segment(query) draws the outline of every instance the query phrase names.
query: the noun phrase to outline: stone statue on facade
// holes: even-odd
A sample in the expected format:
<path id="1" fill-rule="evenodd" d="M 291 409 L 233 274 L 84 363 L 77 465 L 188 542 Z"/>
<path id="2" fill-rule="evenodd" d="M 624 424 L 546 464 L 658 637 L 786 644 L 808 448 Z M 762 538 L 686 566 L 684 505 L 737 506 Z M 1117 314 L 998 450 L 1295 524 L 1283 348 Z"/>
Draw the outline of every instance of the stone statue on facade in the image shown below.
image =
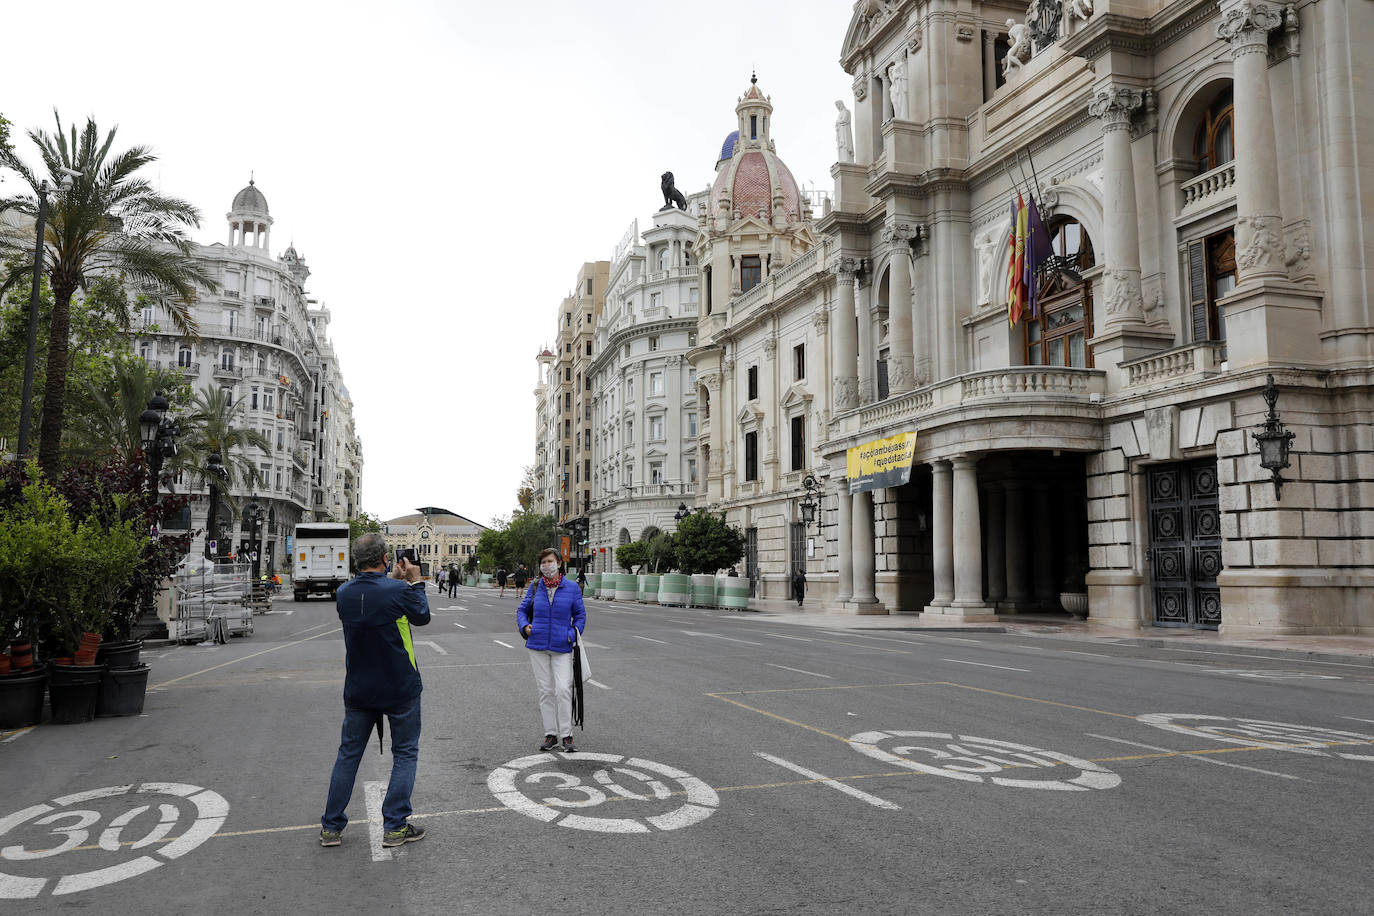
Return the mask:
<path id="1" fill-rule="evenodd" d="M 837 158 L 840 163 L 854 163 L 854 143 L 851 124 L 851 114 L 842 100 L 836 100 L 835 104 L 838 112 L 835 124 L 835 133 L 837 148 Z"/>
<path id="2" fill-rule="evenodd" d="M 1013 69 L 1019 69 L 1029 59 L 1031 48 L 1031 33 L 1029 27 L 1022 23 L 1016 23 L 1014 19 L 1008 19 L 1006 23 L 1011 41 L 1010 47 L 1004 60 L 1004 74 L 1009 75 Z"/>
<path id="3" fill-rule="evenodd" d="M 1090 18 L 1093 12 L 1093 0 L 1068 0 L 1068 4 L 1071 15 L 1075 18 L 1086 21 Z"/>
<path id="4" fill-rule="evenodd" d="M 900 56 L 890 64 L 887 72 L 889 79 L 889 92 L 892 102 L 894 119 L 906 120 L 908 116 L 906 76 L 906 65 L 903 57 Z"/>
<path id="5" fill-rule="evenodd" d="M 660 209 L 665 210 L 671 209 L 675 205 L 683 211 L 688 210 L 684 195 L 676 189 L 673 173 L 669 171 L 662 174 L 661 179 L 661 189 L 664 199 L 664 206 Z"/>

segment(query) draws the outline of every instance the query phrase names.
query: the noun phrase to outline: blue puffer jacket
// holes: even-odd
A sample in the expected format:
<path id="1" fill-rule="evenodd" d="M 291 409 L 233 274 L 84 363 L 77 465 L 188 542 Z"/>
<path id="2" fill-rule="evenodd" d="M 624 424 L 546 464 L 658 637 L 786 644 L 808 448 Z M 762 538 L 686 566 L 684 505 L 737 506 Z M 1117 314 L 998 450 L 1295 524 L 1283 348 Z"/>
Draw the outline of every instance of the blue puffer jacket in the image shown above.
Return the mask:
<path id="1" fill-rule="evenodd" d="M 536 577 L 517 609 L 517 629 L 523 636 L 525 625 L 532 625 L 531 633 L 526 642 L 527 649 L 567 653 L 572 651 L 576 633 L 585 632 L 586 613 L 581 592 L 575 581 L 565 577 L 552 592 L 545 586 L 542 577 Z"/>

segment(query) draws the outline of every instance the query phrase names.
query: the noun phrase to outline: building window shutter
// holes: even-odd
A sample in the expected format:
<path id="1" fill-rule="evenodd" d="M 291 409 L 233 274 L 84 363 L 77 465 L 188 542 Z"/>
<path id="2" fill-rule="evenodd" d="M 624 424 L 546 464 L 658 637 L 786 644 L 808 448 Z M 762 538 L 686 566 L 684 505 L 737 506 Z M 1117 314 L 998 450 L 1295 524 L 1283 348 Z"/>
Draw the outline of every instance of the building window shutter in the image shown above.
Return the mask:
<path id="1" fill-rule="evenodd" d="M 1192 340 L 1196 343 L 1210 339 L 1208 321 L 1205 245 L 1203 239 L 1189 243 L 1187 250 L 1188 293 L 1192 330 Z"/>

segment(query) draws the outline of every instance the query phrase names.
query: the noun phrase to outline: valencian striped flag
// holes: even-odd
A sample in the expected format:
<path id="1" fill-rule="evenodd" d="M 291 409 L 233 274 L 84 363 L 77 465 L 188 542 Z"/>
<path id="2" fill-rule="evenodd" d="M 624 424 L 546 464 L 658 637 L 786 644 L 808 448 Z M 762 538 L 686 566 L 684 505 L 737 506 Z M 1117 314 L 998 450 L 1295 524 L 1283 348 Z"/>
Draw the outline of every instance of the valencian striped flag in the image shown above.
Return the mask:
<path id="1" fill-rule="evenodd" d="M 1052 254 L 1050 237 L 1041 217 L 1033 195 L 1029 195 L 1029 204 L 1018 191 L 1016 200 L 1011 203 L 1011 222 L 1009 234 L 1007 297 L 1008 319 L 1014 327 L 1028 310 L 1031 317 L 1038 317 L 1038 284 L 1036 275 L 1043 264 Z"/>

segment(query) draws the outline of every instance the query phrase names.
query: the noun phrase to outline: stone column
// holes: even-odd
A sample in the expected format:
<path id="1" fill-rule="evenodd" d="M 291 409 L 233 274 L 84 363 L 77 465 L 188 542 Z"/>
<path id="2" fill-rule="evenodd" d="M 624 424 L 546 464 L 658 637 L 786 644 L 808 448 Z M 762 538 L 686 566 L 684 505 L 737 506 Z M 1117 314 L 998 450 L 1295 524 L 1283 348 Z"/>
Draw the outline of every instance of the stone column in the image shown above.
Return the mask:
<path id="1" fill-rule="evenodd" d="M 836 482 L 839 489 L 837 500 L 837 547 L 838 569 L 836 603 L 841 604 L 850 601 L 853 595 L 854 569 L 852 530 L 852 521 L 853 499 L 848 491 L 848 479 L 839 477 Z"/>
<path id="2" fill-rule="evenodd" d="M 991 99 L 997 87 L 996 78 L 996 62 L 995 58 L 996 34 L 985 30 L 982 34 L 983 38 L 983 78 L 984 100 Z"/>
<path id="3" fill-rule="evenodd" d="M 855 163 L 865 167 L 873 162 L 873 145 L 874 128 L 872 114 L 872 103 L 868 98 L 869 79 L 867 73 L 861 72 L 854 79 L 852 87 L 855 99 L 853 121 L 855 136 Z"/>
<path id="4" fill-rule="evenodd" d="M 852 558 L 853 577 L 851 602 L 857 605 L 876 605 L 875 580 L 875 541 L 872 492 L 853 494 L 852 527 Z"/>
<path id="5" fill-rule="evenodd" d="M 1215 29 L 1218 37 L 1232 44 L 1235 148 L 1241 153 L 1236 161 L 1236 259 L 1239 283 L 1271 278 L 1288 279 L 1282 240 L 1282 222 L 1279 201 L 1279 177 L 1267 58 L 1267 34 L 1282 24 L 1281 8 L 1264 3 L 1243 0 L 1223 4 L 1222 20 Z"/>
<path id="6" fill-rule="evenodd" d="M 987 523 L 987 542 L 988 602 L 994 605 L 1006 599 L 1006 543 L 1005 520 L 1005 493 L 1000 483 L 994 483 L 986 489 L 988 518 Z"/>
<path id="7" fill-rule="evenodd" d="M 833 372 L 831 402 L 832 414 L 852 409 L 859 405 L 858 384 L 858 344 L 859 324 L 856 319 L 854 282 L 857 269 L 857 260 L 852 258 L 842 258 L 832 268 L 836 276 L 836 307 L 831 337 Z"/>
<path id="8" fill-rule="evenodd" d="M 888 312 L 889 330 L 888 385 L 890 394 L 894 396 L 911 390 L 915 387 L 913 319 L 912 313 L 911 272 L 908 240 L 912 238 L 915 230 L 910 224 L 900 221 L 883 229 L 882 238 L 890 247 Z"/>
<path id="9" fill-rule="evenodd" d="M 873 403 L 876 398 L 876 359 L 874 342 L 875 333 L 874 285 L 869 278 L 860 285 L 856 305 L 858 316 L 858 391 L 859 403 L 864 405 Z"/>
<path id="10" fill-rule="evenodd" d="M 1055 575 L 1054 562 L 1055 549 L 1050 484 L 1037 482 L 1033 487 L 1034 513 L 1032 547 L 1032 563 L 1035 601 L 1040 604 L 1053 606 L 1057 603 L 1058 585 Z"/>
<path id="11" fill-rule="evenodd" d="M 776 335 L 770 330 L 763 342 L 764 360 L 760 367 L 760 403 L 765 411 L 760 423 L 763 440 L 759 443 L 760 455 L 760 480 L 765 492 L 776 490 L 779 480 L 778 428 L 780 424 L 776 356 L 778 343 Z"/>
<path id="12" fill-rule="evenodd" d="M 980 513 L 977 480 L 977 456 L 957 456 L 952 460 L 953 474 L 953 523 L 955 596 L 952 607 L 985 609 L 982 587 L 982 561 Z"/>
<path id="13" fill-rule="evenodd" d="M 1103 134 L 1103 211 L 1111 216 L 1104 221 L 1104 308 L 1106 325 L 1144 324 L 1137 200 L 1131 150 L 1130 123 L 1133 113 L 1142 105 L 1144 96 L 1141 90 L 1111 85 L 1097 92 L 1089 106 L 1089 113 L 1100 120 Z"/>
<path id="14" fill-rule="evenodd" d="M 1005 496 L 1005 515 L 1004 519 L 1006 584 L 1006 600 L 1014 607 L 1020 608 L 1028 604 L 1030 595 L 1027 579 L 1027 552 L 1025 518 L 1025 497 L 1024 484 L 1019 481 L 1008 481 L 1004 484 Z"/>
<path id="15" fill-rule="evenodd" d="M 955 569 L 953 531 L 953 500 L 951 464 L 943 459 L 931 462 L 932 474 L 932 541 L 934 593 L 927 611 L 948 607 L 955 598 Z"/>

